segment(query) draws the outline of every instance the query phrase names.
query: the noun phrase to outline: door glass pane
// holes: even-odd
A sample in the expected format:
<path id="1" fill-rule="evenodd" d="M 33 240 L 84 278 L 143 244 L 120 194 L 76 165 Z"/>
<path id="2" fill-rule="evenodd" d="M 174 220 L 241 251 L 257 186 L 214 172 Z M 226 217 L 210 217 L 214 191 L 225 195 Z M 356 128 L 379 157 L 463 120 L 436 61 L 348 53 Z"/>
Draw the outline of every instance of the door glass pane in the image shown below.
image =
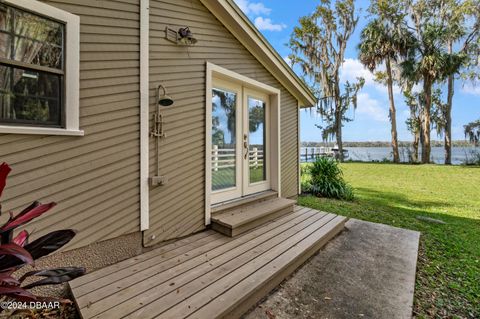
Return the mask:
<path id="1" fill-rule="evenodd" d="M 265 118 L 266 110 L 266 105 L 264 101 L 255 98 L 249 97 L 248 100 L 249 134 L 249 179 L 250 183 L 254 183 L 266 180 L 266 163 L 265 159 L 266 139 L 266 122 Z"/>
<path id="2" fill-rule="evenodd" d="M 220 190 L 236 186 L 236 116 L 237 94 L 236 93 L 218 89 L 213 89 L 212 92 L 212 179 L 212 191 Z"/>

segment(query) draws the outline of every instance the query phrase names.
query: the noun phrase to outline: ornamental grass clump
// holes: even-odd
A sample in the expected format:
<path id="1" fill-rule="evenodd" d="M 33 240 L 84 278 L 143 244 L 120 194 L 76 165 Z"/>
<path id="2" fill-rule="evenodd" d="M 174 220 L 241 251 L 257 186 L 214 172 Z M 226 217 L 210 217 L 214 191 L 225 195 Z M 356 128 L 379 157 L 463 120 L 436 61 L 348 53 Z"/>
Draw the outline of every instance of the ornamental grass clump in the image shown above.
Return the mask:
<path id="1" fill-rule="evenodd" d="M 352 187 L 344 180 L 342 171 L 335 159 L 326 157 L 320 157 L 308 167 L 310 177 L 309 184 L 307 191 L 319 197 L 334 198 L 344 200 L 354 200 L 354 195 Z"/>

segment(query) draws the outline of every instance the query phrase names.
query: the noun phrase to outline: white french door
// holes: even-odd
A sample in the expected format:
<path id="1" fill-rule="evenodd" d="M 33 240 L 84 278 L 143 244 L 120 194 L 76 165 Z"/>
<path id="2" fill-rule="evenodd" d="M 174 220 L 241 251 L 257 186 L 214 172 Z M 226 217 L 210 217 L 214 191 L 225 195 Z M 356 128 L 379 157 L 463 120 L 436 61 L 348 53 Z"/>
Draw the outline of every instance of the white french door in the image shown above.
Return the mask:
<path id="1" fill-rule="evenodd" d="M 212 171 L 211 194 L 211 202 L 216 203 L 242 197 L 254 193 L 270 189 L 270 169 L 269 165 L 270 151 L 270 137 L 269 118 L 270 114 L 269 101 L 269 96 L 259 90 L 245 87 L 239 84 L 214 78 L 212 89 L 212 129 L 211 134 L 212 148 L 211 167 Z"/>

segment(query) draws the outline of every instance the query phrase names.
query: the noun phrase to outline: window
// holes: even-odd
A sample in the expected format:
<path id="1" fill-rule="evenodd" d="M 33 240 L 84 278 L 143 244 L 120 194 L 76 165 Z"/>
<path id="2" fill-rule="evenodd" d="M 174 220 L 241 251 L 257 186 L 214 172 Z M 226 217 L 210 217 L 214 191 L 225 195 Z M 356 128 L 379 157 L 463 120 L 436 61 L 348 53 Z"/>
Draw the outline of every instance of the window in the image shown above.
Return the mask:
<path id="1" fill-rule="evenodd" d="M 74 15 L 34 0 L 14 0 L 0 3 L 0 133 L 60 134 L 65 135 L 82 135 L 78 128 L 79 118 L 78 106 L 79 102 L 79 19 Z"/>

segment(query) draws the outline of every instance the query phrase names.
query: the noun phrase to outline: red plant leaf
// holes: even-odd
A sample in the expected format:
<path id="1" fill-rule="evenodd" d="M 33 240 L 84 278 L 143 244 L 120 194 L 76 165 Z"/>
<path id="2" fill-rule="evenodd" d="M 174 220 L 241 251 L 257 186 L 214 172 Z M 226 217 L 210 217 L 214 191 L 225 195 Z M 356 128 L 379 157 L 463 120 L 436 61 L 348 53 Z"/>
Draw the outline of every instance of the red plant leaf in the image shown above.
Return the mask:
<path id="1" fill-rule="evenodd" d="M 0 196 L 1 196 L 6 184 L 6 181 L 7 177 L 11 170 L 10 166 L 6 163 L 5 162 L 0 165 Z"/>
<path id="2" fill-rule="evenodd" d="M 34 202 L 22 210 L 17 216 L 17 218 L 24 215 L 25 214 L 34 208 L 42 204 L 38 201 L 34 201 Z M 12 218 L 10 219 L 13 219 L 13 215 Z"/>
<path id="3" fill-rule="evenodd" d="M 9 274 L 0 274 L 0 286 L 20 286 L 20 281 L 13 277 Z"/>
<path id="4" fill-rule="evenodd" d="M 22 213 L 15 217 L 4 225 L 4 226 L 0 228 L 0 232 L 4 232 L 15 228 L 30 221 L 35 218 L 40 216 L 49 210 L 56 205 L 55 201 L 47 204 L 42 204 L 34 207 L 30 210 Z"/>
<path id="5" fill-rule="evenodd" d="M 15 257 L 25 263 L 29 264 L 33 264 L 33 259 L 30 253 L 22 247 L 16 244 L 3 244 L 1 245 L 0 246 L 0 256 L 3 255 L 10 255 Z"/>
<path id="6" fill-rule="evenodd" d="M 6 295 L 18 300 L 25 301 L 36 301 L 37 297 L 25 289 L 24 289 L 20 287 L 7 287 L 9 286 L 4 287 L 0 286 L 0 295 Z"/>
<path id="7" fill-rule="evenodd" d="M 65 230 L 59 230 L 51 232 L 39 238 L 24 246 L 25 250 L 29 252 L 34 260 L 47 255 L 57 250 L 65 245 L 72 240 L 76 233 L 76 231 L 71 229 L 67 229 Z"/>
<path id="8" fill-rule="evenodd" d="M 46 285 L 53 285 L 62 283 L 67 282 L 85 274 L 86 273 L 86 269 L 82 267 L 67 267 L 63 268 L 51 269 L 44 270 L 28 272 L 19 279 L 23 282 L 24 279 L 31 276 L 41 276 L 46 278 L 32 283 L 23 287 L 23 288 L 28 289 L 39 286 Z"/>
<path id="9" fill-rule="evenodd" d="M 5 275 L 12 275 L 17 269 L 17 267 L 4 268 L 3 265 L 0 268 L 0 276 Z"/>
<path id="10" fill-rule="evenodd" d="M 29 236 L 28 232 L 26 230 L 22 230 L 13 240 L 13 244 L 14 243 L 22 247 L 24 246 L 27 241 L 27 240 Z"/>

